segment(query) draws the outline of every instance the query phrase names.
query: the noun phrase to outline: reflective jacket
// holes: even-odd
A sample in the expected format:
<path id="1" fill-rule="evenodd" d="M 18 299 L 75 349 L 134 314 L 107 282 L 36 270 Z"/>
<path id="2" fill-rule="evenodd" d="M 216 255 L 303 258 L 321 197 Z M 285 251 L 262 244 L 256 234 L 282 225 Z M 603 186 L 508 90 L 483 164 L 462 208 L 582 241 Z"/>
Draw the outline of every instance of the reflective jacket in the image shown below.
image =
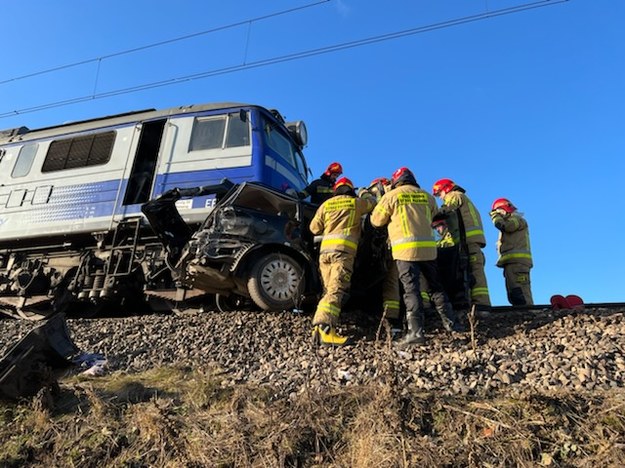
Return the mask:
<path id="1" fill-rule="evenodd" d="M 361 234 L 361 216 L 371 212 L 375 203 L 370 199 L 358 198 L 347 195 L 337 195 L 324 202 L 318 209 L 309 226 L 311 232 L 315 235 L 323 235 L 320 253 L 335 252 L 347 252 L 355 254 Z"/>
<path id="2" fill-rule="evenodd" d="M 457 190 L 455 189 L 446 194 L 443 199 L 446 211 L 458 210 L 463 222 L 465 230 L 467 244 L 477 244 L 481 247 L 485 247 L 486 243 L 481 217 L 478 211 L 472 202 L 462 189 Z M 459 242 L 460 238 L 459 230 L 459 226 L 450 224 L 449 227 L 455 242 Z"/>
<path id="3" fill-rule="evenodd" d="M 323 177 L 314 180 L 301 192 L 299 192 L 299 198 L 306 198 L 310 195 L 311 203 L 317 204 L 321 204 L 333 196 L 333 188 L 334 182 L 330 178 Z"/>
<path id="4" fill-rule="evenodd" d="M 449 229 L 445 229 L 440 237 L 437 241 L 437 247 L 442 248 L 454 247 L 455 243 L 453 237 Z"/>
<path id="5" fill-rule="evenodd" d="M 439 211 L 433 196 L 421 189 L 411 185 L 402 185 L 385 194 L 380 200 L 373 211 L 371 217 L 372 226 L 381 227 L 388 224 L 388 232 L 392 255 L 395 260 L 416 261 L 434 260 L 437 254 L 435 237 L 431 225 L 433 216 Z"/>
<path id="6" fill-rule="evenodd" d="M 497 246 L 499 257 L 497 261 L 497 266 L 502 267 L 507 264 L 512 263 L 522 264 L 531 267 L 533 266 L 529 236 L 528 222 L 519 214 L 515 212 L 508 215 L 494 215 L 493 222 L 496 228 L 500 230 Z"/>

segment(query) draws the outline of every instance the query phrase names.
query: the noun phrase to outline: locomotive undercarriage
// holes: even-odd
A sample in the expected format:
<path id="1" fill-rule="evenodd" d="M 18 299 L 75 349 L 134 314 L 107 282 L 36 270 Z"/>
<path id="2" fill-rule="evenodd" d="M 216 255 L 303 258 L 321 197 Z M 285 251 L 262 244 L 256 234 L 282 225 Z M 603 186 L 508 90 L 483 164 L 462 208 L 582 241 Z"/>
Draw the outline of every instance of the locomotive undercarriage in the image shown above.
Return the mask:
<path id="1" fill-rule="evenodd" d="M 76 246 L 66 242 L 61 245 L 45 245 L 0 251 L 0 312 L 18 318 L 34 320 L 40 320 L 58 312 L 69 312 L 83 316 L 94 315 L 107 306 L 122 307 L 133 313 L 142 312 L 147 306 L 144 290 L 173 290 L 175 286 L 167 261 L 165 249 L 152 233 L 142 228 L 139 218 L 121 222 L 113 233 L 103 233 L 92 235 L 90 243 L 78 242 Z"/>

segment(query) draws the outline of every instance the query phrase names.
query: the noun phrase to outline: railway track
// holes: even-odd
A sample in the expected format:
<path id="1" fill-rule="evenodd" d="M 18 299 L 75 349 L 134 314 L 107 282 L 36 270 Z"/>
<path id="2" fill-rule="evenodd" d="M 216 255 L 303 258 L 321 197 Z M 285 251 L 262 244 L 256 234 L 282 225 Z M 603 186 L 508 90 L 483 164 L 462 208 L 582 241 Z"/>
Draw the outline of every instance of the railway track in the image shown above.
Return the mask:
<path id="1" fill-rule="evenodd" d="M 532 306 L 492 306 L 492 312 L 497 313 L 528 311 L 538 311 L 547 309 L 552 310 L 552 304 L 536 304 Z M 584 304 L 581 310 L 588 309 L 596 309 L 600 308 L 615 309 L 620 309 L 625 310 L 625 302 L 605 302 L 603 303 L 590 303 Z"/>
<path id="2" fill-rule="evenodd" d="M 87 311 L 83 313 L 79 311 L 75 311 L 65 314 L 70 318 L 91 318 L 95 319 L 99 318 L 122 317 L 138 315 L 149 315 L 167 313 L 171 313 L 175 315 L 183 315 L 194 312 L 204 311 L 209 312 L 214 309 L 216 311 L 226 312 L 226 310 L 212 303 L 205 305 L 198 305 L 182 310 L 174 308 L 167 310 L 165 308 L 154 310 L 145 309 L 139 312 L 126 311 L 117 308 L 113 309 L 103 309 L 96 314 L 91 311 Z M 553 309 L 551 304 L 536 304 L 532 306 L 493 306 L 492 311 L 493 315 L 511 313 L 538 312 Z M 619 310 L 625 311 L 625 302 L 603 302 L 601 303 L 589 303 L 585 304 L 578 310 L 607 309 L 618 311 Z M 15 314 L 0 314 L 0 319 L 20 319 L 32 321 L 40 321 L 50 317 L 36 314 L 19 316 Z M 301 310 L 297 309 L 293 309 L 293 314 L 302 314 Z M 242 306 L 241 311 L 246 309 Z"/>

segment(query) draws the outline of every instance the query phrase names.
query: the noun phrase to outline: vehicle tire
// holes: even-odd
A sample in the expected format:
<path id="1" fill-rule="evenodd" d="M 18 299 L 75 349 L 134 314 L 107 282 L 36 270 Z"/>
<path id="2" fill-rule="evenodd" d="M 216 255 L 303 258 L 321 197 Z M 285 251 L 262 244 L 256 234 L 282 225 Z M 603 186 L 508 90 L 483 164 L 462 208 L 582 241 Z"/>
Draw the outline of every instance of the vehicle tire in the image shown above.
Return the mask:
<path id="1" fill-rule="evenodd" d="M 271 253 L 262 257 L 252 266 L 247 284 L 250 297 L 264 311 L 280 311 L 294 308 L 298 306 L 304 285 L 304 277 L 303 270 L 299 263 L 289 255 L 280 253 Z"/>

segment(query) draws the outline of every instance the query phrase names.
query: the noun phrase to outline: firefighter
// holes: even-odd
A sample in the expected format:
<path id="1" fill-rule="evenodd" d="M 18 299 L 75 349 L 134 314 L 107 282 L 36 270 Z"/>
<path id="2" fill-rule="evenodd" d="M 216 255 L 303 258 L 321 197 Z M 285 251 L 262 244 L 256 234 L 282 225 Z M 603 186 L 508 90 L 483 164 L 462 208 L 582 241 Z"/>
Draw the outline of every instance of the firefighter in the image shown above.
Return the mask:
<path id="1" fill-rule="evenodd" d="M 407 332 L 399 343 L 401 347 L 416 344 L 421 345 L 425 344 L 424 327 L 424 310 L 419 281 L 421 271 L 429 285 L 429 293 L 446 330 L 451 331 L 457 326 L 453 310 L 438 277 L 436 258 L 436 244 L 431 226 L 432 216 L 438 212 L 435 199 L 419 186 L 412 172 L 407 167 L 402 167 L 394 172 L 391 180 L 393 189 L 384 195 L 375 207 L 371 216 L 372 226 L 380 227 L 388 225 L 388 232 L 392 254 L 404 292 L 403 296 L 406 309 Z"/>
<path id="2" fill-rule="evenodd" d="M 315 235 L 322 235 L 319 260 L 319 267 L 324 288 L 324 293 L 318 304 L 313 320 L 313 339 L 317 344 L 339 346 L 348 345 L 348 338 L 339 334 L 336 329 L 342 305 L 349 291 L 354 262 L 361 233 L 361 216 L 371 212 L 376 203 L 369 197 L 357 198 L 352 181 L 342 176 L 333 187 L 333 197 L 323 203 L 318 209 L 310 224 L 310 231 Z"/>
<path id="3" fill-rule="evenodd" d="M 481 217 L 478 211 L 463 189 L 450 179 L 440 179 L 433 185 L 433 194 L 441 199 L 443 205 L 441 211 L 448 213 L 455 212 L 459 215 L 455 218 L 457 222 L 452 223 L 453 217 L 448 217 L 448 225 L 455 243 L 465 242 L 469 260 L 469 269 L 472 277 L 471 286 L 471 302 L 476 305 L 477 311 L 488 313 L 492 309 L 486 277 L 484 270 L 485 258 L 482 250 L 486 245 Z"/>
<path id="4" fill-rule="evenodd" d="M 440 248 L 452 247 L 454 244 L 453 239 L 449 230 L 446 221 L 442 218 L 435 219 L 431 224 L 432 228 L 437 232 L 438 238 L 436 241 L 437 249 Z M 431 309 L 431 302 L 429 294 L 427 292 L 429 286 L 423 274 L 420 275 L 421 294 L 424 304 L 425 309 Z M 440 265 L 439 267 L 439 274 L 440 272 Z M 437 255 L 438 257 L 438 250 Z"/>
<path id="5" fill-rule="evenodd" d="M 324 173 L 319 178 L 314 180 L 302 191 L 298 193 L 298 198 L 303 199 L 310 196 L 311 203 L 319 205 L 321 204 L 333 196 L 333 187 L 337 179 L 343 172 L 341 164 L 337 162 L 334 162 L 329 165 Z"/>
<path id="6" fill-rule="evenodd" d="M 534 305 L 531 291 L 530 270 L 533 265 L 530 246 L 528 223 L 514 205 L 508 199 L 500 198 L 494 201 L 490 215 L 494 225 L 500 232 L 497 244 L 498 255 L 497 266 L 503 269 L 508 299 L 511 305 L 516 306 Z"/>
<path id="7" fill-rule="evenodd" d="M 394 330 L 400 331 L 400 303 L 401 299 L 398 273 L 397 268 L 390 251 L 390 246 L 387 233 L 385 231 L 386 243 L 386 262 L 385 260 L 386 273 L 382 285 L 382 302 L 383 318 L 387 319 Z M 385 193 L 391 192 L 391 181 L 385 177 L 381 177 L 373 180 L 367 190 L 379 201 Z"/>
<path id="8" fill-rule="evenodd" d="M 442 218 L 432 221 L 432 228 L 434 228 L 437 233 L 439 237 L 437 241 L 437 247 L 442 248 L 453 247 L 455 244 L 453 237 L 449 229 L 446 221 Z"/>

